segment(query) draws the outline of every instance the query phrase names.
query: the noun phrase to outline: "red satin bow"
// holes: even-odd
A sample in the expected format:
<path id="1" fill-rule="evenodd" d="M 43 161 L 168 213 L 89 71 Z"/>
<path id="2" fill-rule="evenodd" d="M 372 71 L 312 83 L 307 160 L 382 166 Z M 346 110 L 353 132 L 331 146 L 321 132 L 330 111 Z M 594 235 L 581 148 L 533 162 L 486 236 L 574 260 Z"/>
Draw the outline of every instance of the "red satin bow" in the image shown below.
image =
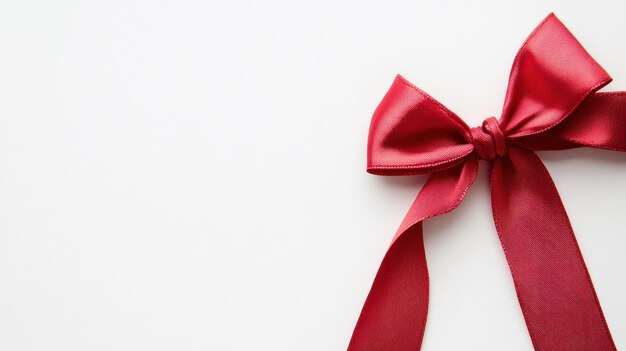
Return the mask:
<path id="1" fill-rule="evenodd" d="M 616 350 L 565 210 L 549 173 L 533 151 L 562 149 L 586 146 L 626 152 L 626 92 L 595 93 L 612 80 L 556 17 L 551 13 L 530 35 L 519 51 L 513 63 L 502 114 L 499 120 L 493 117 L 487 118 L 481 127 L 469 128 L 457 115 L 398 75 L 374 114 L 370 129 L 368 149 L 368 172 L 379 175 L 405 175 L 433 173 L 410 208 L 382 262 L 351 339 L 349 350 L 416 350 L 420 348 L 425 326 L 428 306 L 428 275 L 423 243 L 422 220 L 451 211 L 457 207 L 476 177 L 479 158 L 490 162 L 492 211 L 497 231 L 511 271 L 520 304 L 535 350 Z"/>

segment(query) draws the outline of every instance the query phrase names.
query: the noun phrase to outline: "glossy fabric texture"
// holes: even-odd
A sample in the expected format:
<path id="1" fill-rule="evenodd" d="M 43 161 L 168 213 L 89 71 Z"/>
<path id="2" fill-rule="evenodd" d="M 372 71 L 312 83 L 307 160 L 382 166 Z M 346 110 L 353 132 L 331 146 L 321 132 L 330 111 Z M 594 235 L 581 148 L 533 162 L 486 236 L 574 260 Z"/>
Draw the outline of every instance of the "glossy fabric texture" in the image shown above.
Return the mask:
<path id="1" fill-rule="evenodd" d="M 501 118 L 488 117 L 480 127 L 469 128 L 459 117 L 433 98 L 401 77 L 397 77 L 375 112 L 371 123 L 368 147 L 368 172 L 379 175 L 404 175 L 432 173 L 401 224 L 379 269 L 352 336 L 348 350 L 420 350 L 425 327 L 428 305 L 428 273 L 423 243 L 422 220 L 456 209 L 475 178 L 479 159 L 491 163 L 491 193 L 494 222 L 512 274 L 521 307 L 535 350 L 616 350 L 562 202 L 547 170 L 533 151 L 562 149 L 586 146 L 626 152 L 626 92 L 596 93 L 612 79 L 592 58 L 557 17 L 550 13 L 531 34 L 515 56 Z"/>

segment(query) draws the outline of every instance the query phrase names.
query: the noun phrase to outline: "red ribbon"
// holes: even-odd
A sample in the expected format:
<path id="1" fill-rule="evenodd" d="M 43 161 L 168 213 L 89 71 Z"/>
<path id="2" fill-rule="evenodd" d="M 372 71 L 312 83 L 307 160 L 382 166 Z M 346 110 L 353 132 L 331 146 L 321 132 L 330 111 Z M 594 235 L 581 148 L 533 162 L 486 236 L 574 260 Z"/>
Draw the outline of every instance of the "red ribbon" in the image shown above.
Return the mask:
<path id="1" fill-rule="evenodd" d="M 519 51 L 513 63 L 501 119 L 487 118 L 481 127 L 470 128 L 456 115 L 430 96 L 398 75 L 375 112 L 371 124 L 368 148 L 368 172 L 384 176 L 433 173 L 420 192 L 401 225 L 380 267 L 351 339 L 349 350 L 419 350 L 423 338 L 428 306 L 428 275 L 423 243 L 422 223 L 424 219 L 443 214 L 457 207 L 476 177 L 479 158 L 491 164 L 491 194 L 494 222 L 512 274 L 520 304 L 535 350 L 616 350 L 568 218 L 556 188 L 547 170 L 533 151 L 563 149 L 586 146 L 626 152 L 626 92 L 596 93 L 612 79 L 594 60 L 554 14 L 550 14 L 530 35 Z"/>

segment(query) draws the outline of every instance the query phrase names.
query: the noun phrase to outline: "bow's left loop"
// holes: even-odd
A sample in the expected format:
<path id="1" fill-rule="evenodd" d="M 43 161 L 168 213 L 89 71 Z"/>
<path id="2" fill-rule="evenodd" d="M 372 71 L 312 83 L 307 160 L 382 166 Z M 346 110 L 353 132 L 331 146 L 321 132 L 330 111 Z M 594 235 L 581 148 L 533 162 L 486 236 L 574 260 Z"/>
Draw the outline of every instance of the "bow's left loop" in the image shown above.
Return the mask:
<path id="1" fill-rule="evenodd" d="M 368 172 L 379 175 L 405 175 L 435 172 L 453 167 L 463 162 L 474 150 L 469 134 L 469 127 L 456 115 L 433 98 L 398 75 L 387 93 L 374 113 L 370 127 L 368 149 Z"/>

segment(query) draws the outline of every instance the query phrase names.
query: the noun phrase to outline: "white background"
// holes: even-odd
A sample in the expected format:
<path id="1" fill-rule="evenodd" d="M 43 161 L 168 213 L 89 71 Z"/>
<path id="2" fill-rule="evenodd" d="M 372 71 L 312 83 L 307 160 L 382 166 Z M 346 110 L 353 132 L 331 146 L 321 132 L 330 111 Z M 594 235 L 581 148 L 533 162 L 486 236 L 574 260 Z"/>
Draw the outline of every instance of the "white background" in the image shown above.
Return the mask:
<path id="1" fill-rule="evenodd" d="M 177 1 L 4 1 L 0 1 L 0 350 L 344 350 L 385 250 L 425 177 L 381 178 L 365 173 L 367 133 L 371 114 L 398 72 L 474 125 L 500 112 L 511 62 L 524 38 L 552 10 L 616 80 L 607 90 L 626 89 L 626 6 L 624 2 L 581 1 L 496 3 L 333 1 L 297 2 Z M 425 238 L 431 276 L 431 304 L 423 350 L 532 350 L 510 275 L 492 222 L 485 164 L 463 204 L 451 214 L 427 221 Z M 618 348 L 626 348 L 626 206 L 626 153 L 584 149 L 540 153 L 561 192 Z"/>

